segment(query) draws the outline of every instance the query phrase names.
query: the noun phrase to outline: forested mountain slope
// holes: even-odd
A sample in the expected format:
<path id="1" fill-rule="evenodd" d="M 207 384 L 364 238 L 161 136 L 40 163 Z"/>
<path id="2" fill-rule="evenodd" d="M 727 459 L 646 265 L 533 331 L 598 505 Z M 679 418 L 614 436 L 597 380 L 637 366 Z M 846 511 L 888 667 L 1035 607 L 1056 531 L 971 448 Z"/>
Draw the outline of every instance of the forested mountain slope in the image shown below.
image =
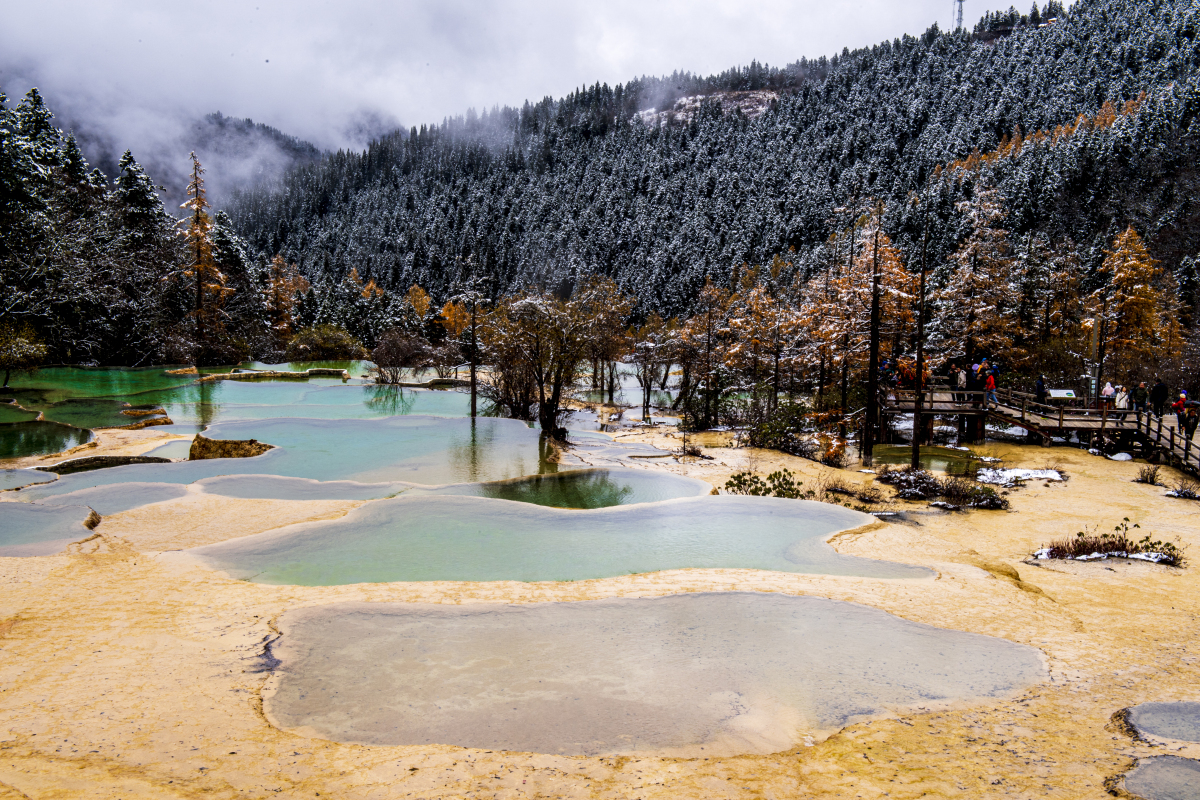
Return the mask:
<path id="1" fill-rule="evenodd" d="M 1190 0 L 1079 0 L 1068 14 L 1054 1 L 1036 15 L 987 17 L 972 33 L 927 33 L 776 70 L 758 66 L 702 80 L 688 75 L 586 88 L 564 98 L 457 119 L 380 139 L 362 153 L 340 153 L 289 173 L 277 186 L 241 195 L 230 210 L 234 224 L 258 254 L 283 256 L 316 282 L 342 279 L 352 267 L 381 285 L 402 289 L 415 282 L 444 297 L 455 275 L 455 259 L 472 255 L 496 276 L 496 292 L 528 283 L 564 288 L 589 271 L 613 277 L 638 297 L 643 310 L 684 313 L 708 276 L 725 283 L 738 264 L 765 263 L 778 253 L 808 275 L 828 263 L 826 241 L 869 204 L 884 203 L 883 224 L 912 263 L 926 209 L 933 209 L 931 257 L 941 264 L 965 236 L 970 223 L 955 207 L 982 183 L 999 188 L 1014 242 L 1033 232 L 1055 241 L 1068 237 L 1088 267 L 1096 268 L 1116 233 L 1132 223 L 1171 271 L 1200 247 L 1194 202 L 1200 13 Z M 778 97 L 754 120 L 736 110 L 723 114 L 718 98 L 682 118 L 652 114 L 647 125 L 638 112 L 667 107 L 690 93 L 773 91 Z M 1015 131 L 1026 137 L 1042 129 L 1048 135 L 1001 158 L 941 166 L 1004 146 Z"/>

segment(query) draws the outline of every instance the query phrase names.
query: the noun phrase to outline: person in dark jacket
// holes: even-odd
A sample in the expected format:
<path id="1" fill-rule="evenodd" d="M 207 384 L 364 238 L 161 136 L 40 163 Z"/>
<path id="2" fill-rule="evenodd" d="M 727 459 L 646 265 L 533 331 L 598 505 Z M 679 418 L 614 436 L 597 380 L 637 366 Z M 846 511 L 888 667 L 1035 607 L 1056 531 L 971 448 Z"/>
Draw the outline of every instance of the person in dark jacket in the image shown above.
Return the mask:
<path id="1" fill-rule="evenodd" d="M 1156 378 L 1156 382 L 1150 393 L 1150 402 L 1155 416 L 1162 417 L 1164 413 L 1168 397 L 1168 388 L 1161 378 Z"/>
<path id="2" fill-rule="evenodd" d="M 1145 382 L 1140 382 L 1138 386 L 1133 391 L 1131 397 L 1134 405 L 1134 409 L 1139 413 L 1144 413 L 1147 409 L 1147 405 L 1149 397 L 1149 390 L 1146 386 Z"/>
<path id="3" fill-rule="evenodd" d="M 1035 395 L 1037 403 L 1044 405 L 1047 397 L 1047 391 L 1044 374 L 1039 376 L 1035 384 Z"/>

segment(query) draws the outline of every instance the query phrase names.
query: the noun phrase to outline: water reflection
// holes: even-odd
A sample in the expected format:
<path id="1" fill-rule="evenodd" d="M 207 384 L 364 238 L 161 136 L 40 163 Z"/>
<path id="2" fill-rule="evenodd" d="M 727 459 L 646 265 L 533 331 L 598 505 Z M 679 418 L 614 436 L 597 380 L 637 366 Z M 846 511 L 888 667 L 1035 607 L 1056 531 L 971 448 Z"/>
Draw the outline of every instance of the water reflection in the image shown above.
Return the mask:
<path id="1" fill-rule="evenodd" d="M 367 398 L 365 402 L 367 408 L 384 416 L 404 415 L 410 413 L 415 403 L 416 395 L 413 391 L 406 392 L 403 387 L 392 385 L 374 385 L 366 387 L 365 391 Z"/>
<path id="2" fill-rule="evenodd" d="M 558 508 L 593 509 L 707 495 L 711 492 L 711 486 L 702 481 L 661 472 L 619 468 L 581 469 L 498 482 L 455 486 L 437 490 L 435 494 L 484 497 Z"/>
<path id="3" fill-rule="evenodd" d="M 91 431 L 54 422 L 34 422 L 0 424 L 0 459 L 15 458 L 60 452 L 88 442 L 92 439 Z"/>

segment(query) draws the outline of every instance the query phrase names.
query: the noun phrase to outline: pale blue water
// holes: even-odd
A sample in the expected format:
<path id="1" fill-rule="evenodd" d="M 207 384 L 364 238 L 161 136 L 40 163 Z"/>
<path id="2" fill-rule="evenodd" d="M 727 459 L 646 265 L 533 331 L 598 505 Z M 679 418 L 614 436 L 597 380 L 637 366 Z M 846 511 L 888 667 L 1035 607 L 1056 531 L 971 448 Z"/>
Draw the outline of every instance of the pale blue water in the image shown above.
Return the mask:
<path id="1" fill-rule="evenodd" d="M 294 417 L 329 419 L 372 419 L 400 415 L 416 415 L 450 417 L 467 417 L 469 409 L 469 394 L 455 391 L 412 389 L 356 383 L 345 384 L 335 379 L 310 379 L 306 381 L 224 381 L 192 385 L 150 396 L 163 407 L 176 426 L 173 430 L 184 433 L 202 430 L 205 425 L 226 421 Z"/>
<path id="2" fill-rule="evenodd" d="M 223 423 L 212 426 L 204 435 L 218 439 L 256 439 L 278 447 L 256 458 L 218 459 L 161 464 L 139 464 L 68 475 L 53 484 L 26 490 L 33 499 L 117 483 L 146 482 L 185 484 L 222 475 L 273 475 L 327 481 L 349 480 L 364 483 L 403 481 L 430 486 L 504 479 L 555 471 L 558 466 L 545 460 L 550 453 L 538 432 L 519 421 L 493 418 L 465 419 L 408 416 L 371 420 L 278 419 Z"/>
<path id="3" fill-rule="evenodd" d="M 201 480 L 197 483 L 208 494 L 247 499 L 304 500 L 365 500 L 385 498 L 412 489 L 410 484 L 396 482 L 374 483 L 363 483 L 352 481 L 317 481 L 309 479 L 264 475 L 230 475 Z"/>
<path id="4" fill-rule="evenodd" d="M 102 516 L 110 515 L 151 504 L 181 497 L 187 494 L 187 487 L 178 484 L 147 482 L 133 482 L 108 485 L 74 491 L 63 494 L 37 498 L 38 506 L 88 506 Z M 22 491 L 15 499 L 30 502 L 34 500 L 34 494 Z"/>
<path id="5" fill-rule="evenodd" d="M 1197 800 L 1200 796 L 1200 762 L 1175 756 L 1161 756 L 1154 758 L 1140 760 L 1136 769 L 1125 778 L 1125 790 L 1148 800 Z"/>
<path id="6" fill-rule="evenodd" d="M 1142 733 L 1162 738 L 1194 742 L 1200 742 L 1200 702 L 1156 702 L 1142 704 L 1129 709 L 1129 722 Z"/>
<path id="7" fill-rule="evenodd" d="M 911 622 L 876 609 L 821 598 L 732 592 L 526 605 L 347 604 L 291 610 L 281 620 L 283 635 L 272 650 L 281 660 L 275 692 L 265 702 L 271 719 L 284 728 L 305 726 L 332 740 L 380 745 L 443 744 L 486 749 L 586 755 L 681 749 L 694 756 L 776 752 L 794 747 L 809 733 L 819 734 L 886 713 L 937 703 L 1007 697 L 1047 676 L 1038 650 L 1004 640 Z"/>
<path id="8" fill-rule="evenodd" d="M 478 497 L 402 496 L 362 506 L 339 520 L 303 524 L 188 551 L 210 566 L 238 578 L 273 584 L 326 585 L 402 581 L 552 581 L 589 579 L 682 568 L 738 568 L 882 578 L 922 578 L 934 575 L 926 568 L 841 555 L 824 541 L 831 533 L 874 522 L 874 517 L 837 506 L 805 501 L 755 497 L 713 496 L 593 510 L 564 510 Z"/>
<path id="9" fill-rule="evenodd" d="M 55 474 L 31 469 L 5 469 L 0 471 L 0 491 L 4 491 L 37 484 L 52 482 L 59 476 Z"/>
<path id="10" fill-rule="evenodd" d="M 18 502 L 0 502 L 0 557 L 53 555 L 61 551 L 68 543 L 89 537 L 91 533 L 83 524 L 91 514 L 91 509 L 78 506 L 48 507 Z"/>

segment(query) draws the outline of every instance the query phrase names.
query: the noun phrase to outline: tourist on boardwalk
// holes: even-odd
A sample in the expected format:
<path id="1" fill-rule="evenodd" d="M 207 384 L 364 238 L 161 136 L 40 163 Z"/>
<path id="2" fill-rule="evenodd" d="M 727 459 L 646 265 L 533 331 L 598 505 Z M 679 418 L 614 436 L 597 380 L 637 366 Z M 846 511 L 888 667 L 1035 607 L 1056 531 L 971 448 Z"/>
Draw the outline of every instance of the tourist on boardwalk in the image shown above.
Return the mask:
<path id="1" fill-rule="evenodd" d="M 1156 382 L 1150 393 L 1150 400 L 1154 415 L 1161 418 L 1163 415 L 1168 397 L 1168 389 L 1165 383 L 1160 378 L 1156 378 Z"/>
<path id="2" fill-rule="evenodd" d="M 1200 409 L 1193 405 L 1187 408 L 1186 414 L 1183 420 L 1183 424 L 1185 436 L 1189 442 L 1193 439 L 1198 423 L 1200 423 Z"/>
<path id="3" fill-rule="evenodd" d="M 1149 396 L 1149 391 L 1143 380 L 1133 391 L 1132 396 L 1134 408 L 1138 413 L 1143 413 L 1147 411 L 1147 407 Z"/>
<path id="4" fill-rule="evenodd" d="M 1035 384 L 1035 394 L 1036 402 L 1041 405 L 1045 404 L 1048 394 L 1045 382 L 1045 376 L 1040 374 Z"/>
<path id="5" fill-rule="evenodd" d="M 966 401 L 966 394 L 968 383 L 968 376 L 966 371 L 960 368 L 954 367 L 954 377 L 955 385 L 958 389 L 958 393 L 955 398 L 957 403 L 961 404 Z"/>
<path id="6" fill-rule="evenodd" d="M 987 374 L 985 383 L 986 399 L 986 404 L 998 404 L 998 399 L 996 389 L 995 370 L 989 370 Z"/>
<path id="7" fill-rule="evenodd" d="M 1129 399 L 1130 397 L 1128 389 L 1123 385 L 1116 386 L 1116 393 L 1113 402 L 1113 407 L 1119 418 L 1123 423 L 1128 412 L 1130 403 Z"/>
<path id="8" fill-rule="evenodd" d="M 1106 382 L 1106 383 L 1101 393 L 1101 408 L 1111 408 L 1115 397 L 1116 391 L 1111 382 Z"/>
<path id="9" fill-rule="evenodd" d="M 1177 427 L 1181 426 L 1186 409 L 1187 397 L 1186 393 L 1181 393 L 1178 398 L 1171 406 L 1171 411 L 1177 416 Z"/>

